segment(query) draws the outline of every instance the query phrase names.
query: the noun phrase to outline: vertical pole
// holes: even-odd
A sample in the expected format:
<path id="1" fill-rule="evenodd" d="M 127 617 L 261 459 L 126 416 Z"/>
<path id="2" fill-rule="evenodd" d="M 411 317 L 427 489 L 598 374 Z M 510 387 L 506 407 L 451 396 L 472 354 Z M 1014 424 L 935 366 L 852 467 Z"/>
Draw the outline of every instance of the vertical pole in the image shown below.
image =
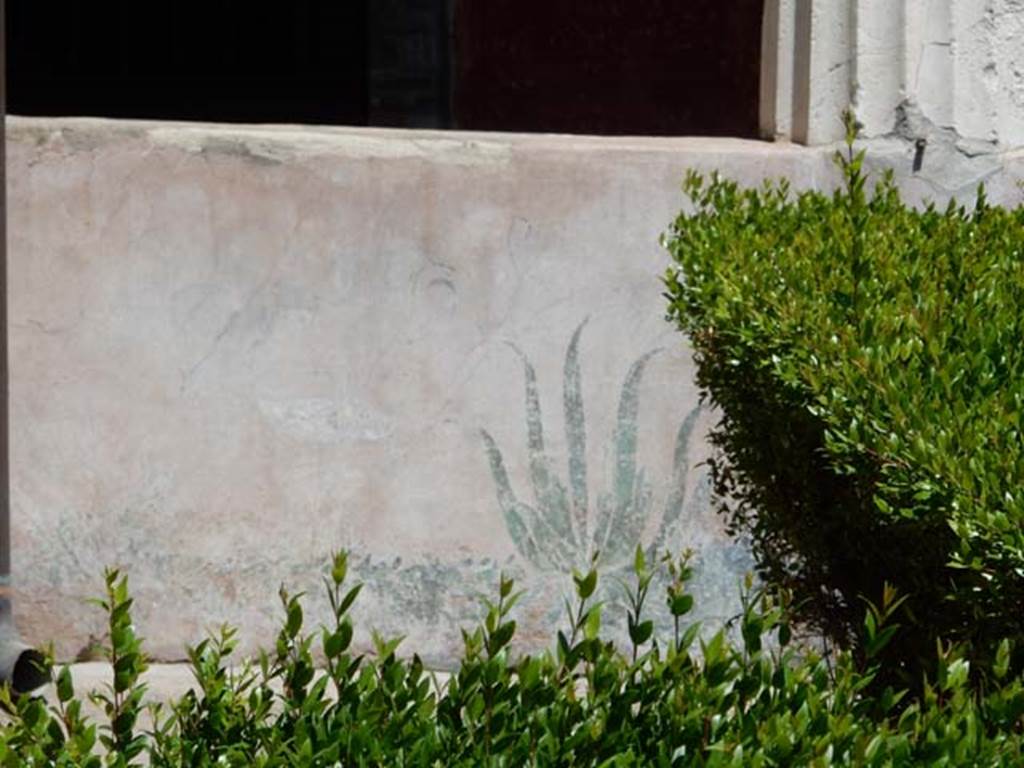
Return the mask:
<path id="1" fill-rule="evenodd" d="M 6 138 L 5 133 L 6 111 L 6 49 L 5 6 L 4 0 L 0 0 L 0 599 L 10 599 L 6 593 L 10 586 L 11 562 L 10 523 L 8 390 L 7 297 L 6 168 Z"/>
<path id="2" fill-rule="evenodd" d="M 6 158 L 6 37 L 4 0 L 0 0 L 0 684 L 8 685 L 17 693 L 27 693 L 49 682 L 49 672 L 44 668 L 45 656 L 22 642 L 15 626 L 12 612 L 9 465 L 9 408 L 7 295 Z"/>

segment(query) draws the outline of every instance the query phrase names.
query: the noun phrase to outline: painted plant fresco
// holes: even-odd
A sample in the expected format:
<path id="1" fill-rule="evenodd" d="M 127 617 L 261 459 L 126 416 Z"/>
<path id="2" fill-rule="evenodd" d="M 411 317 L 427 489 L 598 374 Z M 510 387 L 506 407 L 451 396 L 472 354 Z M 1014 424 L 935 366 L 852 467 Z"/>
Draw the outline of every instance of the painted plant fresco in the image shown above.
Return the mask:
<path id="1" fill-rule="evenodd" d="M 511 485 L 502 452 L 488 430 L 480 430 L 501 510 L 508 532 L 521 556 L 540 571 L 566 573 L 575 568 L 584 568 L 596 555 L 601 568 L 615 571 L 628 565 L 638 544 L 654 556 L 680 544 L 681 534 L 710 505 L 707 472 L 700 468 L 691 498 L 687 498 L 688 477 L 692 469 L 691 448 L 697 436 L 694 431 L 702 409 L 699 404 L 686 414 L 677 431 L 671 475 L 658 491 L 642 466 L 638 466 L 640 389 L 647 363 L 661 350 L 650 350 L 631 363 L 620 390 L 615 426 L 611 437 L 610 454 L 615 459 L 607 486 L 593 497 L 586 457 L 587 440 L 579 348 L 585 319 L 574 331 L 566 351 L 563 370 L 563 408 L 568 452 L 566 472 L 561 477 L 546 449 L 536 371 L 527 356 L 515 344 L 509 344 L 522 361 L 524 371 L 528 461 L 532 503 L 522 499 Z"/>

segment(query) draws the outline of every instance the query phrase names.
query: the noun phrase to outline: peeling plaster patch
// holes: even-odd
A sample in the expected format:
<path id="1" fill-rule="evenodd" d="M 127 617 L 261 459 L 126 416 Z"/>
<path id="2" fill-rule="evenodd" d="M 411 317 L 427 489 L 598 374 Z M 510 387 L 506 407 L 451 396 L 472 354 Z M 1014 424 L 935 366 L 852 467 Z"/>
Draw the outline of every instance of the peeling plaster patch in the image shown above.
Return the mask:
<path id="1" fill-rule="evenodd" d="M 388 437 L 394 432 L 394 426 L 390 419 L 365 405 L 349 401 L 339 404 L 325 398 L 307 398 L 282 401 L 259 401 L 259 409 L 263 416 L 277 429 L 295 439 L 324 444 L 354 441 L 379 441 Z"/>
<path id="2" fill-rule="evenodd" d="M 951 196 L 967 199 L 973 199 L 978 184 L 989 179 L 1004 167 L 1004 158 L 995 142 L 974 138 L 962 137 L 954 128 L 939 126 L 933 123 L 916 103 L 906 100 L 897 107 L 896 121 L 893 132 L 889 137 L 870 140 L 867 146 L 869 162 L 874 165 L 894 164 L 897 169 L 902 169 L 902 163 L 894 155 L 894 150 L 889 140 L 894 138 L 899 144 L 895 154 L 911 154 L 915 141 L 922 138 L 928 140 L 920 173 L 914 172 L 913 178 L 924 181 L 932 190 L 932 198 L 944 203 Z"/>
<path id="3" fill-rule="evenodd" d="M 996 150 L 992 142 L 977 139 L 961 138 L 954 142 L 955 149 L 966 158 L 974 158 L 996 155 Z"/>
<path id="4" fill-rule="evenodd" d="M 401 160 L 415 159 L 458 166 L 505 166 L 513 160 L 513 140 L 475 135 L 315 127 L 188 124 L 146 121 L 112 121 L 88 118 L 67 119 L 51 124 L 37 119 L 12 117 L 8 122 L 8 140 L 30 141 L 38 146 L 64 146 L 69 150 L 90 152 L 131 142 L 145 143 L 150 148 L 176 148 L 192 154 L 232 156 L 261 165 L 270 166 L 318 158 Z"/>
<path id="5" fill-rule="evenodd" d="M 276 128 L 225 128 L 213 126 L 169 126 L 149 128 L 148 135 L 154 143 L 172 146 L 194 153 L 232 155 L 264 165 L 273 165 L 326 156 L 334 156 L 350 159 L 420 159 L 465 166 L 502 165 L 510 163 L 512 152 L 510 143 L 472 138 L 440 138 L 430 137 L 402 138 L 391 135 L 356 134 L 318 129 Z"/>
<path id="6" fill-rule="evenodd" d="M 199 151 L 203 154 L 218 154 L 238 157 L 262 165 L 274 166 L 280 164 L 286 159 L 279 156 L 274 152 L 274 148 L 262 142 L 251 141 L 247 142 L 242 140 L 222 137 L 211 137 L 202 144 Z"/>
<path id="7" fill-rule="evenodd" d="M 9 116 L 7 128 L 8 140 L 30 140 L 38 147 L 50 147 L 61 143 L 73 151 L 90 152 L 115 142 L 144 141 L 147 136 L 146 130 L 138 126 L 121 122 L 113 125 L 108 121 L 101 130 L 94 129 L 87 120 L 77 121 L 73 125 L 67 120 L 64 125 L 46 125 L 30 119 L 21 119 Z"/>
<path id="8" fill-rule="evenodd" d="M 80 151 L 94 151 L 109 143 L 110 137 L 102 133 L 86 129 L 70 128 L 60 130 L 60 136 L 70 148 Z M 146 139 L 146 133 L 143 129 L 126 126 L 121 129 L 118 139 L 122 141 L 140 141 Z"/>

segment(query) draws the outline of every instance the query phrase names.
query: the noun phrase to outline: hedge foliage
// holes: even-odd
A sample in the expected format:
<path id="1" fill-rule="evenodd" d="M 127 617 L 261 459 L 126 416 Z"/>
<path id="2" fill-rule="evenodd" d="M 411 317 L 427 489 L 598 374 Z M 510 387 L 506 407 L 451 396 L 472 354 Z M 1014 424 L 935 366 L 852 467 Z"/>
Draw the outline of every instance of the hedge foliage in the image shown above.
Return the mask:
<path id="1" fill-rule="evenodd" d="M 880 179 L 870 193 L 851 126 L 848 153 L 837 155 L 844 182 L 836 192 L 792 192 L 784 181 L 746 190 L 725 179 L 689 174 L 684 187 L 693 209 L 680 215 L 664 241 L 674 261 L 665 278 L 670 315 L 693 342 L 702 392 L 721 409 L 722 420 L 715 434 L 717 483 L 734 529 L 749 534 L 767 579 L 790 586 L 807 603 L 809 617 L 834 637 L 850 640 L 861 610 L 859 596 L 874 594 L 886 580 L 908 595 L 908 626 L 891 659 L 909 668 L 930 657 L 937 636 L 970 642 L 971 654 L 991 656 L 1003 636 L 1024 636 L 1024 210 L 989 206 L 982 188 L 972 209 L 956 205 L 915 209 L 902 201 L 890 174 Z"/>
<path id="2" fill-rule="evenodd" d="M 892 621 L 901 601 L 888 589 L 877 607 L 869 606 L 862 627 L 865 652 L 859 659 L 846 652 L 827 658 L 794 643 L 786 595 L 745 591 L 733 641 L 724 630 L 702 640 L 697 626 L 683 624 L 693 602 L 686 586 L 691 573 L 685 558 L 660 564 L 671 572 L 665 596 L 652 607 L 647 597 L 654 571 L 638 549 L 627 600 L 630 646 L 622 651 L 601 635 L 602 606 L 594 601 L 598 573 L 574 574 L 575 600 L 567 606 L 567 626 L 554 637 L 554 651 L 538 656 L 512 654 L 517 597 L 512 581 L 503 578 L 478 627 L 464 633 L 465 651 L 461 666 L 446 684 L 433 679 L 417 658 L 398 655 L 399 640 L 374 637 L 375 654 L 359 655 L 352 651 L 353 626 L 347 614 L 361 587 L 347 587 L 347 556 L 338 554 L 325 584 L 334 613 L 327 625 L 308 633 L 300 599 L 282 591 L 284 618 L 274 649 L 254 662 L 229 665 L 236 635 L 228 628 L 188 651 L 197 687 L 168 707 L 152 707 L 153 728 L 139 729 L 146 696 L 141 677 L 147 664 L 133 626 L 126 580 L 116 572 L 107 573 L 108 654 L 115 673 L 108 692 L 96 697 L 106 715 L 99 725 L 85 717 L 68 667 L 54 672 L 56 703 L 48 706 L 42 698 L 0 696 L 10 716 L 0 728 L 0 766 L 77 766 L 390 766 L 1019 766 L 1024 760 L 1024 681 L 1008 673 L 1009 643 L 1003 643 L 984 695 L 969 685 L 970 663 L 950 646 L 939 647 L 936 677 L 916 700 L 876 683 L 878 658 L 899 627 Z M 659 605 L 676 619 L 674 636 L 656 639 L 649 616 Z"/>

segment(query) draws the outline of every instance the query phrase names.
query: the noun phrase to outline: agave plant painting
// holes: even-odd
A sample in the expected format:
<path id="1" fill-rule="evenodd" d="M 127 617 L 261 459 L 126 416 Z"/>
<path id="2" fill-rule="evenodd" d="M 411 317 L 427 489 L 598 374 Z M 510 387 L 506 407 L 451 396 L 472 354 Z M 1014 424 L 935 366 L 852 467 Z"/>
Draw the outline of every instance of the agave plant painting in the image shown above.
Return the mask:
<path id="1" fill-rule="evenodd" d="M 592 498 L 586 456 L 587 440 L 578 347 L 586 319 L 576 328 L 566 351 L 563 374 L 563 410 L 568 453 L 566 473 L 563 480 L 546 450 L 536 374 L 531 362 L 519 348 L 511 345 L 522 361 L 525 377 L 527 453 L 532 500 L 521 499 L 512 488 L 501 450 L 486 429 L 481 432 L 500 507 L 509 533 L 521 555 L 540 570 L 564 572 L 585 566 L 596 552 L 603 567 L 615 568 L 631 561 L 638 543 L 653 553 L 661 549 L 684 512 L 691 441 L 700 411 L 699 404 L 686 415 L 677 431 L 671 479 L 657 499 L 643 468 L 637 467 L 639 392 L 646 365 L 659 350 L 647 352 L 632 363 L 621 387 L 615 426 L 611 438 L 612 472 L 605 489 Z M 642 540 L 650 524 L 656 531 L 649 543 Z M 660 520 L 651 519 L 660 509 Z"/>

